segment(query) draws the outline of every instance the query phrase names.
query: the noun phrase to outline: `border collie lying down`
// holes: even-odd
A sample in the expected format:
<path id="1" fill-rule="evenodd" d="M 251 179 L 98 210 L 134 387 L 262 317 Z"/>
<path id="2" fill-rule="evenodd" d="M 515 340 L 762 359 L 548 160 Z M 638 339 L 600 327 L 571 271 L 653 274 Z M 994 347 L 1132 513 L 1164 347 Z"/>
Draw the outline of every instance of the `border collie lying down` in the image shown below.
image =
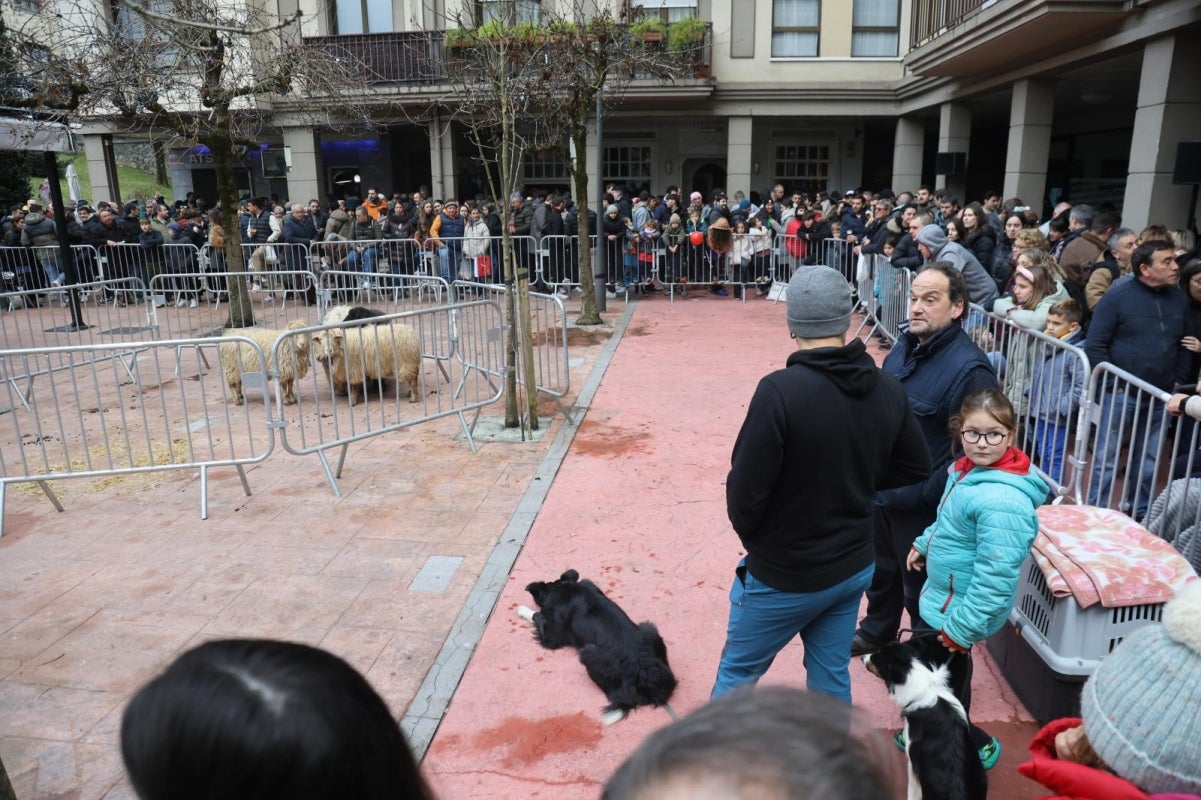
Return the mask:
<path id="1" fill-rule="evenodd" d="M 895 641 L 876 652 L 863 656 L 863 663 L 869 671 L 884 680 L 890 696 L 899 707 L 903 716 L 908 766 L 908 800 L 982 800 L 987 797 L 987 776 L 971 738 L 969 725 L 963 706 L 947 686 L 949 672 L 946 664 L 924 664 L 914 645 Z"/>
<path id="2" fill-rule="evenodd" d="M 665 644 L 654 625 L 646 621 L 636 625 L 621 608 L 589 580 L 580 580 L 577 572 L 569 568 L 554 582 L 531 582 L 526 588 L 540 610 L 536 612 L 523 605 L 518 608 L 518 615 L 534 625 L 536 639 L 549 650 L 568 646 L 576 648 L 590 678 L 605 694 L 609 701 L 601 719 L 607 726 L 622 720 L 631 709 L 644 705 L 662 706 L 668 702 L 677 683 L 668 663 Z"/>

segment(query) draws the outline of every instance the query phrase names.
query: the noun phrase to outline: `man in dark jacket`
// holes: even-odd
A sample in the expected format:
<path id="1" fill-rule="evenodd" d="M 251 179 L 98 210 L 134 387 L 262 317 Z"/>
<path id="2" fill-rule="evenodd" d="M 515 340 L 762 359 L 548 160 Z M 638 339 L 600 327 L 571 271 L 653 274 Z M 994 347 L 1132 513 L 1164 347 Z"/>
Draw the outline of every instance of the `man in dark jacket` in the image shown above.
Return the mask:
<path id="1" fill-rule="evenodd" d="M 901 383 L 879 371 L 859 339 L 844 344 L 853 306 L 850 287 L 840 273 L 823 265 L 798 270 L 788 283 L 787 323 L 799 349 L 788 358 L 786 368 L 769 374 L 759 382 L 733 450 L 726 489 L 728 517 L 748 554 L 736 568 L 726 639 L 712 693 L 714 697 L 760 679 L 778 652 L 799 634 L 804 644 L 808 689 L 850 702 L 849 653 L 859 604 L 873 573 L 871 498 L 876 490 L 924 480 L 930 471 L 929 454 Z"/>
<path id="2" fill-rule="evenodd" d="M 922 227 L 933 224 L 933 215 L 928 212 L 919 211 L 916 206 L 909 204 L 902 209 L 900 221 L 901 232 L 890 263 L 895 268 L 903 268 L 915 271 L 926 261 L 917 247 L 916 236 Z"/>
<path id="3" fill-rule="evenodd" d="M 1191 353 L 1180 345 L 1182 338 L 1190 333 L 1189 301 L 1178 285 L 1179 271 L 1172 242 L 1153 239 L 1137 247 L 1131 257 L 1132 275 L 1119 279 L 1099 301 L 1090 324 L 1084 349 L 1092 365 L 1107 362 L 1161 389 L 1172 392 L 1176 384 L 1190 381 Z M 1164 415 L 1150 404 L 1150 395 L 1117 389 L 1098 398 L 1102 414 L 1094 460 L 1101 470 L 1091 478 L 1088 502 L 1092 505 L 1110 506 L 1113 480 L 1124 431 L 1130 432 L 1132 458 L 1141 458 L 1141 471 L 1136 493 L 1129 476 L 1124 480 L 1130 489 L 1122 501 L 1133 500 L 1134 517 L 1141 520 L 1150 502 L 1159 452 L 1159 435 Z"/>
<path id="4" fill-rule="evenodd" d="M 984 388 L 999 388 L 996 373 L 985 355 L 960 326 L 969 306 L 965 277 L 950 263 L 936 262 L 925 266 L 914 279 L 910 291 L 910 319 L 907 330 L 898 340 L 882 365 L 883 371 L 901 382 L 915 411 L 934 467 L 928 479 L 876 495 L 874 525 L 876 568 L 868 595 L 868 609 L 849 650 L 853 656 L 871 652 L 897 638 L 903 610 L 909 611 L 912 628 L 921 627 L 917 600 L 926 572 L 906 570 L 905 561 L 914 540 L 935 520 L 937 508 L 955 450 L 948 429 L 948 419 L 959 412 L 966 396 Z"/>
<path id="5" fill-rule="evenodd" d="M 54 221 L 43 214 L 42 207 L 38 204 L 30 204 L 21 238 L 23 246 L 35 248 L 36 257 L 44 272 L 46 287 L 56 287 L 62 285 L 65 275 L 62 267 Z"/>
<path id="6" fill-rule="evenodd" d="M 510 213 L 509 230 L 511 235 L 518 238 L 513 241 L 513 248 L 517 264 L 525 267 L 528 271 L 531 267 L 532 254 L 529 239 L 533 217 L 533 205 L 517 192 L 513 192 L 510 198 Z"/>

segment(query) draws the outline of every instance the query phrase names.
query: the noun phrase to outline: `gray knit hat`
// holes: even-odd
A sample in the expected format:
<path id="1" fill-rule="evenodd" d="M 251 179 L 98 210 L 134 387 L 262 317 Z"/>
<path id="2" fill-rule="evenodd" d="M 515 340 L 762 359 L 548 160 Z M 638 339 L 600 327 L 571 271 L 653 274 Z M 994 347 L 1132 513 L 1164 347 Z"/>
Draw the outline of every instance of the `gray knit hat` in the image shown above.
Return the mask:
<path id="1" fill-rule="evenodd" d="M 937 254 L 948 241 L 945 231 L 937 225 L 930 224 L 922 227 L 918 232 L 916 239 L 917 244 L 924 244 L 931 250 L 932 254 Z"/>
<path id="2" fill-rule="evenodd" d="M 805 266 L 798 269 L 788 283 L 787 298 L 787 321 L 790 332 L 796 337 L 810 339 L 843 335 L 848 329 L 853 306 L 850 285 L 841 273 L 826 266 Z"/>
<path id="3" fill-rule="evenodd" d="M 1150 624 L 1135 631 L 1107 656 L 1084 685 L 1081 701 L 1085 735 L 1097 754 L 1115 773 L 1149 794 L 1166 793 L 1201 794 L 1201 581 L 1195 581 L 1184 588 L 1165 606 L 1162 624 Z"/>

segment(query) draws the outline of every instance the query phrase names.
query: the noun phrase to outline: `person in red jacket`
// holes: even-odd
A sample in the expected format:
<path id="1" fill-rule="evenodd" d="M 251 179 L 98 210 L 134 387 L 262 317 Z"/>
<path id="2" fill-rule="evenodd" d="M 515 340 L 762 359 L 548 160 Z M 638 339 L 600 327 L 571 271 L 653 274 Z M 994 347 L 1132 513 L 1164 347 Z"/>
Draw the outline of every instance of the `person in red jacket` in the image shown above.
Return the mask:
<path id="1" fill-rule="evenodd" d="M 1082 717 L 1054 720 L 1040 731 L 1030 745 L 1031 760 L 1018 766 L 1018 772 L 1052 790 L 1044 800 L 1201 800 L 1201 581 L 1192 581 L 1165 606 L 1162 623 L 1152 623 L 1133 632 L 1103 661 L 1084 685 L 1081 698 Z"/>

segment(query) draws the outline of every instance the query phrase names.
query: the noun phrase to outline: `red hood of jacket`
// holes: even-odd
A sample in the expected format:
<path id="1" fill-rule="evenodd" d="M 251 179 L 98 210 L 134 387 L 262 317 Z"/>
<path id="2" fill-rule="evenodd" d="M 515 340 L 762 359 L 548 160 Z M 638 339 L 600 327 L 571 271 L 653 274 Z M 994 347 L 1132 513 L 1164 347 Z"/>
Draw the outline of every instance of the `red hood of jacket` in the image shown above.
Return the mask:
<path id="1" fill-rule="evenodd" d="M 999 460 L 987 468 L 1003 470 L 1014 474 L 1023 475 L 1028 473 L 1031 463 L 1029 456 L 1015 446 L 1010 446 Z M 956 460 L 954 464 L 954 469 L 957 475 L 961 477 L 977 466 L 969 457 L 965 455 Z"/>
<path id="2" fill-rule="evenodd" d="M 1054 741 L 1057 734 L 1083 723 L 1079 718 L 1066 718 L 1052 721 L 1042 728 L 1029 745 L 1031 760 L 1018 765 L 1016 769 L 1022 775 L 1046 787 L 1052 793 L 1040 800 L 1152 800 L 1156 798 L 1167 800 L 1168 795 L 1149 796 L 1131 783 L 1109 772 L 1057 758 Z"/>

